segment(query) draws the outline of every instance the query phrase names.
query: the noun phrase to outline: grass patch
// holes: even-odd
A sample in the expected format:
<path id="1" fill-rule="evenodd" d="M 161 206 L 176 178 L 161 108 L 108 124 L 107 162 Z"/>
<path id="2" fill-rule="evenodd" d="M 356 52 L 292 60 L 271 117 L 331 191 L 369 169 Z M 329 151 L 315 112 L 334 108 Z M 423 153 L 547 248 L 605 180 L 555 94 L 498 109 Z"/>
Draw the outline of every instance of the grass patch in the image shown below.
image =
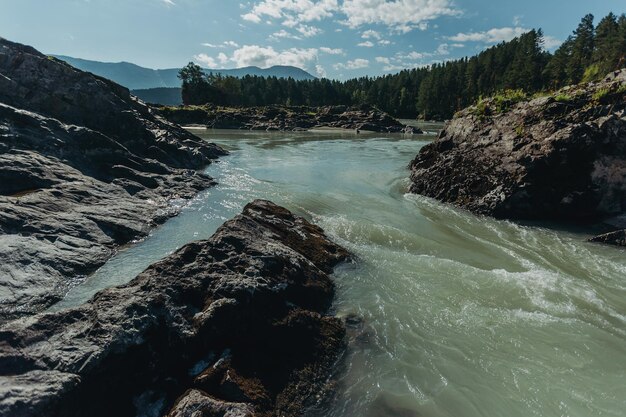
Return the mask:
<path id="1" fill-rule="evenodd" d="M 528 97 L 526 93 L 522 89 L 512 90 L 508 89 L 498 93 L 493 98 L 497 113 L 503 113 L 507 111 L 514 105 L 527 99 Z"/>
<path id="2" fill-rule="evenodd" d="M 593 94 L 592 98 L 595 102 L 599 102 L 600 101 L 611 93 L 610 89 L 608 88 L 601 88 Z"/>
<path id="3" fill-rule="evenodd" d="M 570 95 L 565 93 L 560 93 L 554 96 L 555 101 L 556 101 L 560 103 L 567 102 L 569 102 L 573 100 L 573 96 Z"/>

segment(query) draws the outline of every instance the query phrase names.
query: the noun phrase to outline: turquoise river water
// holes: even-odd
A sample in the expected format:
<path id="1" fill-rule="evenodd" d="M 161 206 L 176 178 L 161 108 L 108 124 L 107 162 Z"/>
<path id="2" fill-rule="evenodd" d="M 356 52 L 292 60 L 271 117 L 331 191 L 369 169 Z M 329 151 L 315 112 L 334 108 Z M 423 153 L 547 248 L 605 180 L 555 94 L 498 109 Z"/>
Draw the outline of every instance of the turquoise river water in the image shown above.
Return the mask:
<path id="1" fill-rule="evenodd" d="M 338 315 L 360 315 L 364 320 L 336 371 L 336 391 L 328 406 L 311 414 L 335 417 L 553 417 L 626 416 L 626 251 L 587 243 L 583 234 L 482 218 L 423 197 L 408 194 L 407 164 L 430 138 L 322 133 L 270 134 L 196 130 L 198 134 L 227 148 L 232 153 L 206 169 L 220 184 L 187 203 L 180 216 L 173 218 L 144 240 L 120 252 L 93 275 L 75 287 L 55 309 L 80 304 L 101 288 L 127 282 L 149 265 L 188 242 L 210 236 L 221 223 L 239 213 L 244 205 L 255 198 L 267 198 L 311 219 L 325 229 L 331 237 L 354 253 L 357 262 L 339 267 L 335 274 L 338 291 L 334 309 Z"/>

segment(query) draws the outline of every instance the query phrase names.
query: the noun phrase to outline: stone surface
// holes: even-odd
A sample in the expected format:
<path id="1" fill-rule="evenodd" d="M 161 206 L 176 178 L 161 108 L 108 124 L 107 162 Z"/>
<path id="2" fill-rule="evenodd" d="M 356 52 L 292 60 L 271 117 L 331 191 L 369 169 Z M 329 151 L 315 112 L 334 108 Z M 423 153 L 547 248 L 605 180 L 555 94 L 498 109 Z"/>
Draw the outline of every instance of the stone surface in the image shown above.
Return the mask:
<path id="1" fill-rule="evenodd" d="M 594 237 L 589 240 L 591 242 L 608 244 L 617 246 L 621 246 L 626 247 L 626 229 L 620 230 L 604 234 Z"/>
<path id="2" fill-rule="evenodd" d="M 514 104 L 504 111 L 498 111 L 496 101 L 492 99 L 462 111 L 449 123 L 434 142 L 424 147 L 410 165 L 412 184 L 410 190 L 478 213 L 499 218 L 562 221 L 581 223 L 606 220 L 623 229 L 626 206 L 626 69 L 608 76 L 601 82 L 567 88 L 552 95 Z M 507 108 L 507 103 L 500 103 L 501 107 Z"/>
<path id="3" fill-rule="evenodd" d="M 246 206 L 241 215 L 226 223 L 208 240 L 192 243 L 150 267 L 127 285 L 102 291 L 82 306 L 54 313 L 40 314 L 6 323 L 0 329 L 0 416 L 114 416 L 158 415 L 199 417 L 295 416 L 316 401 L 338 356 L 344 347 L 345 328 L 340 320 L 326 315 L 334 294 L 334 285 L 329 275 L 336 264 L 348 257 L 347 252 L 329 240 L 320 228 L 267 201 L 256 201 Z"/>
<path id="4" fill-rule="evenodd" d="M 275 106 L 240 108 L 228 108 L 209 105 L 205 106 L 179 107 L 164 107 L 159 110 L 162 115 L 169 120 L 182 125 L 204 125 L 209 128 L 222 129 L 235 129 L 277 131 L 298 131 L 324 127 L 329 128 L 345 129 L 392 133 L 420 134 L 424 132 L 415 127 L 407 126 L 385 113 L 369 105 L 356 107 L 340 106 L 315 107 L 293 106 Z"/>
<path id="5" fill-rule="evenodd" d="M 196 171 L 224 152 L 219 148 L 154 115 L 148 107 L 134 99 L 126 89 L 109 81 L 75 69 L 65 63 L 45 56 L 30 47 L 0 39 L 0 243 L 0 321 L 40 311 L 64 295 L 69 285 L 102 265 L 113 253 L 116 247 L 145 236 L 150 228 L 177 213 L 170 200 L 187 199 L 213 184 L 212 179 Z"/>

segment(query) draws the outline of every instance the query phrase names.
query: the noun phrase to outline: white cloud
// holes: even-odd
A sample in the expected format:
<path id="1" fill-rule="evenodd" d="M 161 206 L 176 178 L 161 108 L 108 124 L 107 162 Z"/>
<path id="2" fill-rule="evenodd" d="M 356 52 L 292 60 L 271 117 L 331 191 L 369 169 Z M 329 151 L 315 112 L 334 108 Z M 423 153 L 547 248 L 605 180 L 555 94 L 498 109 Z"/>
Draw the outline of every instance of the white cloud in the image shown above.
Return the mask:
<path id="1" fill-rule="evenodd" d="M 302 38 L 283 29 L 279 31 L 274 33 L 268 37 L 272 40 L 285 39 L 292 39 L 301 40 Z"/>
<path id="2" fill-rule="evenodd" d="M 551 36 L 544 36 L 544 48 L 547 50 L 553 50 L 559 47 L 563 42 L 563 41 Z"/>
<path id="3" fill-rule="evenodd" d="M 228 56 L 222 52 L 218 55 L 218 58 L 219 62 L 223 65 L 227 63 L 229 60 Z"/>
<path id="4" fill-rule="evenodd" d="M 320 34 L 324 31 L 319 28 L 313 26 L 305 25 L 301 25 L 295 29 L 305 37 L 312 37 Z"/>
<path id="5" fill-rule="evenodd" d="M 365 59 L 357 58 L 359 59 L 350 60 L 345 63 L 340 63 L 336 64 L 333 66 L 336 70 L 343 69 L 347 69 L 351 70 L 356 69 L 367 68 L 369 65 L 369 60 Z"/>
<path id="6" fill-rule="evenodd" d="M 425 30 L 429 21 L 442 16 L 457 16 L 462 14 L 460 10 L 455 8 L 451 0 L 397 0 L 393 1 L 383 0 L 344 0 L 341 10 L 346 16 L 345 24 L 353 28 L 368 24 L 384 24 L 396 31 L 405 33 L 416 28 Z"/>
<path id="7" fill-rule="evenodd" d="M 324 67 L 318 64 L 318 65 L 315 66 L 315 69 L 318 76 L 322 78 L 327 78 L 327 73 Z"/>
<path id="8" fill-rule="evenodd" d="M 437 55 L 449 55 L 450 53 L 449 49 L 450 47 L 451 46 L 446 43 L 442 43 L 444 44 L 440 44 L 437 49 L 436 52 Z"/>
<path id="9" fill-rule="evenodd" d="M 232 64 L 231 66 L 237 67 L 256 66 L 264 68 L 276 65 L 280 65 L 293 66 L 306 69 L 307 65 L 317 61 L 318 51 L 316 48 L 312 48 L 304 49 L 294 48 L 278 51 L 271 47 L 263 47 L 256 45 L 245 45 L 240 48 L 235 50 L 230 56 L 224 53 L 220 53 L 216 59 L 204 53 L 193 56 L 196 61 L 210 68 L 214 68 L 218 67 L 217 60 L 223 68 L 227 64 Z"/>
<path id="10" fill-rule="evenodd" d="M 339 0 L 263 0 L 255 2 L 251 9 L 248 13 L 241 15 L 244 20 L 256 23 L 262 22 L 264 18 L 273 19 L 282 19 L 283 25 L 293 28 L 301 24 L 332 17 L 338 14 L 342 15 L 342 23 L 352 28 L 356 28 L 368 24 L 379 24 L 388 26 L 392 30 L 405 33 L 415 29 L 426 30 L 429 21 L 442 16 L 457 16 L 462 14 L 461 10 L 454 7 L 453 0 L 344 0 L 340 6 Z M 372 39 L 381 39 L 372 33 Z"/>
<path id="11" fill-rule="evenodd" d="M 253 13 L 248 13 L 241 16 L 244 20 L 249 21 L 255 23 L 259 23 L 261 22 L 261 18 L 257 15 Z"/>
<path id="12" fill-rule="evenodd" d="M 264 0 L 255 4 L 249 13 L 242 15 L 242 19 L 256 23 L 260 23 L 263 17 L 267 17 L 277 19 L 284 19 L 283 24 L 289 27 L 294 27 L 302 23 L 318 21 L 324 18 L 331 17 L 338 8 L 338 0 Z"/>
<path id="13" fill-rule="evenodd" d="M 306 68 L 308 64 L 317 59 L 318 51 L 316 48 L 301 49 L 297 48 L 292 48 L 278 52 L 271 47 L 263 47 L 255 45 L 246 45 L 234 51 L 230 59 L 237 67 L 251 66 L 268 67 L 275 65 L 284 65 L 293 66 L 301 68 Z"/>
<path id="14" fill-rule="evenodd" d="M 322 52 L 331 55 L 344 55 L 345 53 L 343 49 L 339 48 L 333 48 L 325 47 L 321 47 L 319 48 L 320 52 Z"/>
<path id="15" fill-rule="evenodd" d="M 164 4 L 171 6 L 175 6 L 176 4 L 171 0 L 162 0 Z"/>
<path id="16" fill-rule="evenodd" d="M 207 55 L 208 54 L 200 53 L 202 54 L 195 55 L 193 58 L 198 62 L 204 65 L 209 68 L 213 69 L 217 67 L 217 63 L 216 63 L 215 59 Z"/>
<path id="17" fill-rule="evenodd" d="M 367 30 L 363 32 L 361 37 L 364 39 L 375 39 L 380 40 L 381 38 L 381 36 L 379 32 L 372 30 Z"/>
<path id="18" fill-rule="evenodd" d="M 362 47 L 366 47 L 370 48 L 374 46 L 374 44 L 370 41 L 366 41 L 364 42 L 359 43 L 356 45 Z"/>
<path id="19" fill-rule="evenodd" d="M 202 43 L 201 45 L 206 47 L 213 48 L 222 48 L 233 47 L 237 47 L 239 46 L 236 42 L 232 41 L 226 41 L 221 44 L 206 43 Z"/>
<path id="20" fill-rule="evenodd" d="M 389 65 L 391 62 L 390 58 L 386 57 L 377 57 L 375 58 L 376 62 L 384 64 Z"/>
<path id="21" fill-rule="evenodd" d="M 398 54 L 397 57 L 399 59 L 404 59 L 417 60 L 422 59 L 430 55 L 431 54 L 426 53 L 422 53 L 414 51 L 412 51 L 405 55 Z"/>
<path id="22" fill-rule="evenodd" d="M 516 37 L 517 37 L 531 30 L 521 27 L 506 27 L 502 28 L 494 28 L 487 31 L 479 32 L 458 33 L 458 34 L 447 38 L 450 40 L 460 42 L 473 42 L 496 43 L 504 41 L 509 41 Z"/>
<path id="23" fill-rule="evenodd" d="M 387 40 L 386 40 L 382 39 L 384 40 L 380 40 L 379 39 L 378 44 L 382 46 L 386 46 L 391 44 L 391 41 Z"/>

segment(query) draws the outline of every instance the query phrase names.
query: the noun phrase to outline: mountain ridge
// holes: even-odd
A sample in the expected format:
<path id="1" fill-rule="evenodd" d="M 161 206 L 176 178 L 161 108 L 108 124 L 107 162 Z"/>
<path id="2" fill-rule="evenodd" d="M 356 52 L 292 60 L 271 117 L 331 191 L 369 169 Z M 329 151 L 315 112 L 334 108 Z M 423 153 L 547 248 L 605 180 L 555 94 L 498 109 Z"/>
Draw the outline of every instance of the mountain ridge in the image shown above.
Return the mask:
<path id="1" fill-rule="evenodd" d="M 159 88 L 179 88 L 182 84 L 178 78 L 179 68 L 155 69 L 147 68 L 127 61 L 115 62 L 105 62 L 89 60 L 62 55 L 50 55 L 61 60 L 81 70 L 89 72 L 111 80 L 132 90 Z M 255 66 L 250 66 L 234 69 L 202 69 L 207 73 L 219 74 L 227 76 L 242 77 L 248 75 L 254 75 L 268 77 L 275 76 L 279 78 L 291 78 L 298 80 L 313 79 L 317 78 L 302 69 L 291 66 L 273 66 L 265 69 Z"/>

